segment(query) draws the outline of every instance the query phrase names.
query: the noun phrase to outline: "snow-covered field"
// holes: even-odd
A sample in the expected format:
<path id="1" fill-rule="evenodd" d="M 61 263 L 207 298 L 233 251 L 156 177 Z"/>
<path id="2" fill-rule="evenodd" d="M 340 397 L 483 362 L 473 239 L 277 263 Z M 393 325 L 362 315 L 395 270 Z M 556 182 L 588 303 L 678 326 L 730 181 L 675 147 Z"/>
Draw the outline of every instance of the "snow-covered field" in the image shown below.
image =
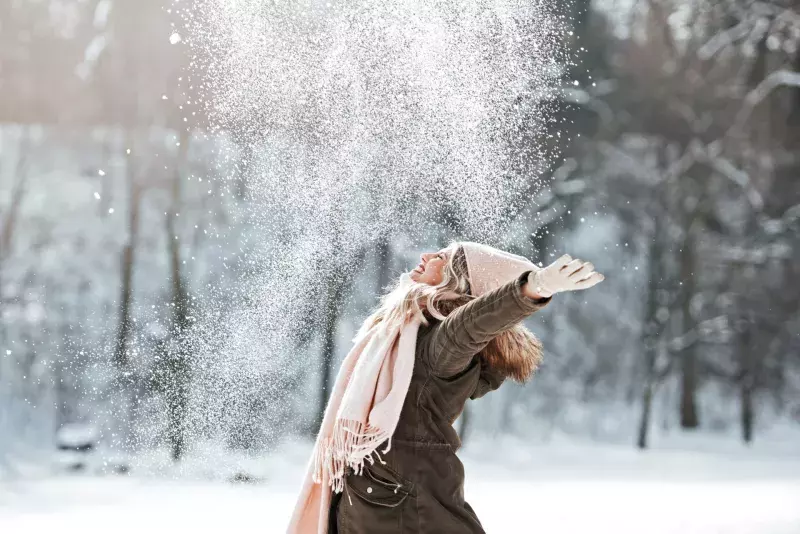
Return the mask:
<path id="1" fill-rule="evenodd" d="M 800 451 L 791 451 L 791 444 L 777 450 L 746 449 L 732 445 L 711 452 L 694 442 L 689 450 L 679 444 L 641 453 L 620 445 L 574 444 L 567 441 L 529 446 L 519 441 L 505 440 L 501 443 L 475 442 L 463 454 L 467 472 L 467 496 L 489 533 L 524 532 L 540 533 L 687 534 L 800 534 Z M 287 447 L 278 454 L 247 466 L 265 481 L 254 484 L 235 484 L 206 480 L 220 468 L 201 459 L 178 479 L 141 468 L 132 476 L 29 476 L 0 483 L 0 533 L 55 533 L 228 532 L 255 533 L 283 532 L 309 445 Z"/>

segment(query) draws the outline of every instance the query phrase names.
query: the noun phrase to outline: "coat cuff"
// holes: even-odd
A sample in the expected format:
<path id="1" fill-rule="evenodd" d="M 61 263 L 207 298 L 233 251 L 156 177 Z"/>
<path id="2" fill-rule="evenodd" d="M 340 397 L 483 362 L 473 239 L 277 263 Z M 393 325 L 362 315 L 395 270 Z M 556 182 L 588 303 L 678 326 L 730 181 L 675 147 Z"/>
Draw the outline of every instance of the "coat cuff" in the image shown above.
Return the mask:
<path id="1" fill-rule="evenodd" d="M 524 288 L 527 283 L 528 277 L 532 270 L 527 270 L 519 275 L 515 281 L 515 284 L 513 294 L 519 306 L 529 312 L 532 313 L 544 307 L 552 300 L 552 296 L 536 299 L 531 298 L 524 294 Z"/>

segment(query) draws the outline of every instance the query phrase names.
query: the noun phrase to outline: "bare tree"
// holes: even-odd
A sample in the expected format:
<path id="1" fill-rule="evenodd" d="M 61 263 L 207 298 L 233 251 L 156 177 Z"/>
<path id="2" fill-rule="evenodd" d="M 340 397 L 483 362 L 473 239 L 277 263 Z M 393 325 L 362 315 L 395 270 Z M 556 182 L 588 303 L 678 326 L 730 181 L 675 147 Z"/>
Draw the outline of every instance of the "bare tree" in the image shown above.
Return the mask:
<path id="1" fill-rule="evenodd" d="M 171 280 L 171 291 L 170 304 L 172 308 L 169 348 L 166 355 L 166 365 L 167 387 L 163 388 L 168 409 L 168 434 L 173 460 L 179 460 L 184 454 L 186 447 L 186 424 L 189 396 L 190 346 L 191 311 L 191 300 L 181 266 L 180 242 L 176 223 L 182 208 L 181 193 L 181 185 L 187 158 L 190 136 L 185 130 L 180 130 L 178 153 L 171 188 L 171 198 L 166 220 L 166 234 L 169 252 Z"/>

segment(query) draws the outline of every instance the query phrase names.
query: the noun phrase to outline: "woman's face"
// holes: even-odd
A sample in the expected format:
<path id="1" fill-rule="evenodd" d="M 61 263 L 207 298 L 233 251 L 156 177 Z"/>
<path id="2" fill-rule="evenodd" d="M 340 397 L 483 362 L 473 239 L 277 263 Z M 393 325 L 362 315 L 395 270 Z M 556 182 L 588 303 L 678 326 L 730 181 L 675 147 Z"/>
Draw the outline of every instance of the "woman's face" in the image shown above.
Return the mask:
<path id="1" fill-rule="evenodd" d="M 411 271 L 410 276 L 413 281 L 430 285 L 437 285 L 442 282 L 444 268 L 448 260 L 446 253 L 443 251 L 436 252 L 424 253 L 420 256 L 421 261 L 417 267 Z"/>

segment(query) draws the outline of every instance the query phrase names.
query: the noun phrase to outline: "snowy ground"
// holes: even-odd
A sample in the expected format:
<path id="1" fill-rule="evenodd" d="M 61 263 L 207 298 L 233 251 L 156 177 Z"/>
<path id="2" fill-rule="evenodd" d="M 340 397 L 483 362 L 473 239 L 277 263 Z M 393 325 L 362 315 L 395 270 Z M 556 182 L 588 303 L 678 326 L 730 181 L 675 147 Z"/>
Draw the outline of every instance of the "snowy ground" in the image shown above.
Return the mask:
<path id="1" fill-rule="evenodd" d="M 747 450 L 735 445 L 709 452 L 696 442 L 687 450 L 679 444 L 641 454 L 622 445 L 577 445 L 566 442 L 531 446 L 507 439 L 501 444 L 485 442 L 472 444 L 463 454 L 467 472 L 467 497 L 490 533 L 523 532 L 547 533 L 680 534 L 800 534 L 800 450 Z M 154 461 L 139 467 L 132 476 L 30 476 L 0 483 L 0 533 L 78 532 L 82 533 L 201 532 L 282 532 L 291 508 L 308 445 L 289 447 L 276 456 L 244 467 L 266 480 L 256 484 L 232 484 L 217 480 L 220 469 L 206 458 L 196 460 L 178 480 L 165 478 Z M 502 449 L 502 458 L 488 453 Z"/>

